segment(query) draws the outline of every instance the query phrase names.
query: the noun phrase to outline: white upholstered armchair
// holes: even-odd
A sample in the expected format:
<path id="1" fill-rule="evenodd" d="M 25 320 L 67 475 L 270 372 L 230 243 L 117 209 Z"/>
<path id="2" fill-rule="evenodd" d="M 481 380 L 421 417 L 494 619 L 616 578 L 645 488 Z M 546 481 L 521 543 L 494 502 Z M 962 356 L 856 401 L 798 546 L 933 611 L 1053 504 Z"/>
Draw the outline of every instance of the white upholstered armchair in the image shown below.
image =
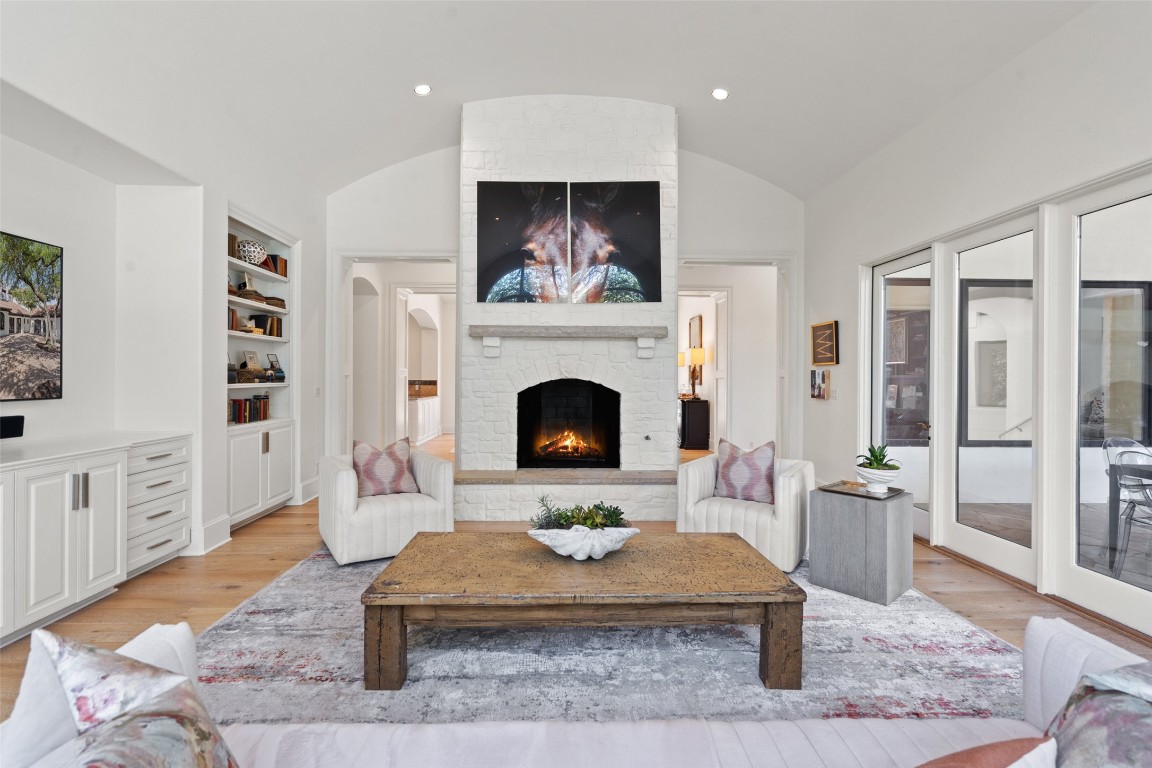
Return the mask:
<path id="1" fill-rule="evenodd" d="M 420 492 L 358 497 L 358 482 L 350 455 L 322 457 L 320 465 L 321 484 L 319 506 L 319 524 L 321 536 L 339 565 L 394 556 L 420 531 L 452 531 L 454 527 L 454 501 L 453 464 L 422 451 L 411 451 L 411 468 Z"/>
<path id="2" fill-rule="evenodd" d="M 776 458 L 775 463 L 774 490 L 775 504 L 770 504 L 713 496 L 719 459 L 714 454 L 679 465 L 678 474 L 678 499 L 677 532 L 736 532 L 780 569 L 787 572 L 794 570 L 806 551 L 808 495 L 814 487 L 814 467 L 811 461 Z"/>

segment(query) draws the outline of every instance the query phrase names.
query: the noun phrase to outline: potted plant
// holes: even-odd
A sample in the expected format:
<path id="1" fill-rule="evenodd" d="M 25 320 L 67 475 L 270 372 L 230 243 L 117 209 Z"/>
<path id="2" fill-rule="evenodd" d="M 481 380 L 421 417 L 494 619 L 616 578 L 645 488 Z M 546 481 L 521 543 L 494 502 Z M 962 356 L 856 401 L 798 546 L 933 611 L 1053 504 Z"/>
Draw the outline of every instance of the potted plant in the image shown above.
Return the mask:
<path id="1" fill-rule="evenodd" d="M 530 521 L 534 527 L 528 534 L 561 555 L 570 556 L 577 560 L 601 559 L 606 553 L 621 548 L 626 540 L 639 532 L 628 523 L 619 507 L 607 505 L 600 501 L 589 507 L 579 505 L 569 508 L 562 508 L 553 505 L 546 494 L 539 499 L 541 512 Z"/>
<path id="2" fill-rule="evenodd" d="M 895 481 L 900 471 L 900 465 L 897 460 L 889 458 L 887 454 L 888 446 L 870 444 L 865 454 L 860 454 L 856 458 L 861 460 L 857 465 L 856 470 L 858 478 L 866 484 L 866 492 L 880 494 L 888 492 L 888 484 Z"/>

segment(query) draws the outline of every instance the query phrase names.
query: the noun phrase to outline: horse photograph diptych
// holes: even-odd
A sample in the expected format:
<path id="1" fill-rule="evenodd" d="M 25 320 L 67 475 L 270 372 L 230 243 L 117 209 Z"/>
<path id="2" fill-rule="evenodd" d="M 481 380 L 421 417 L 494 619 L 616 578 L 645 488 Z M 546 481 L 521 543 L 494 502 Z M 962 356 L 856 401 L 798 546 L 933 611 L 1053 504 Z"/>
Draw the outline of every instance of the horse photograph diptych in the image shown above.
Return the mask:
<path id="1" fill-rule="evenodd" d="M 479 302 L 582 303 L 660 302 L 661 296 L 660 247 L 660 199 L 658 182 L 483 182 L 478 182 L 477 266 Z"/>

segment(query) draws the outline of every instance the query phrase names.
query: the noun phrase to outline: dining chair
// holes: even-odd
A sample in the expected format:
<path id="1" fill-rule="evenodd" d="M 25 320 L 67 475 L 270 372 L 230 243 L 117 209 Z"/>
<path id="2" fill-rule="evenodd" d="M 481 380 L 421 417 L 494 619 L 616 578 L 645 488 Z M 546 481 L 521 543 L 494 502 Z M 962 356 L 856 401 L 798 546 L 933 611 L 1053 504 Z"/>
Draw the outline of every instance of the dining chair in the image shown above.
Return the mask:
<path id="1" fill-rule="evenodd" d="M 1117 551 L 1112 571 L 1112 577 L 1118 579 L 1123 568 L 1130 537 L 1132 524 L 1152 527 L 1152 476 L 1136 475 L 1132 470 L 1148 472 L 1152 470 L 1152 454 L 1140 445 L 1140 449 L 1122 450 L 1117 453 L 1113 462 L 1117 473 L 1117 480 L 1122 492 L 1127 494 L 1128 501 L 1120 515 L 1117 536 Z"/>

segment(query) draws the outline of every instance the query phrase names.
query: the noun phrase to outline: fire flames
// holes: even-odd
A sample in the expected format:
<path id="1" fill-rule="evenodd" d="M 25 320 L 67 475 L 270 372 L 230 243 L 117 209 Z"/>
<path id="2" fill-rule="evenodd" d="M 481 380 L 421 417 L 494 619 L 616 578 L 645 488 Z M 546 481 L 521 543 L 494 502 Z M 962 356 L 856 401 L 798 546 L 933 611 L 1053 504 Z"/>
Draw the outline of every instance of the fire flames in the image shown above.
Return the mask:
<path id="1" fill-rule="evenodd" d="M 536 456 L 556 458 L 600 458 L 603 454 L 599 447 L 585 440 L 581 435 L 569 428 L 563 431 L 552 439 L 546 441 L 537 447 Z"/>

